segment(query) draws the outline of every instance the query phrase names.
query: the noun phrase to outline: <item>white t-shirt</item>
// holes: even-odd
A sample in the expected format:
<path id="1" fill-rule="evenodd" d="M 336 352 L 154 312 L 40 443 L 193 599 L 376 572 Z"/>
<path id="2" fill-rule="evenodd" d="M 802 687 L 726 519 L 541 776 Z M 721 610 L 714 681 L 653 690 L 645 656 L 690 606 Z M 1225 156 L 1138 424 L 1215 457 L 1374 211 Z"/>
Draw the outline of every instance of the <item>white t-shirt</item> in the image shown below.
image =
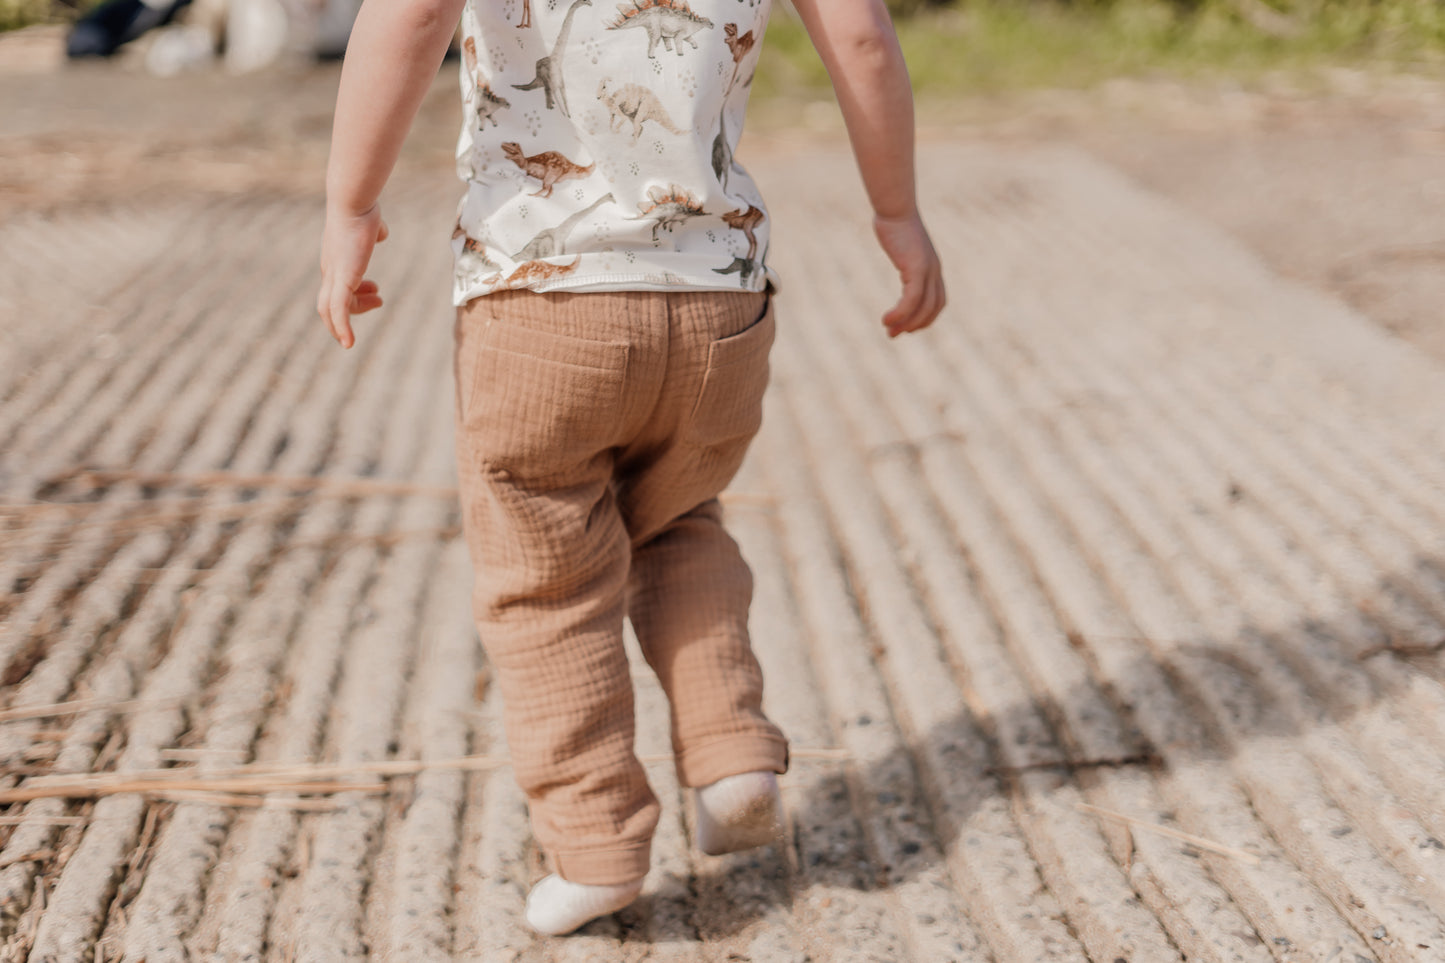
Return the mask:
<path id="1" fill-rule="evenodd" d="M 499 290 L 615 290 L 695 289 L 763 291 L 771 276 L 765 265 L 769 223 L 759 191 L 733 157 L 769 11 L 769 0 L 603 0 L 468 0 L 463 16 L 462 90 L 466 117 L 457 152 L 459 175 L 468 183 L 452 242 L 456 258 L 454 303 Z"/>

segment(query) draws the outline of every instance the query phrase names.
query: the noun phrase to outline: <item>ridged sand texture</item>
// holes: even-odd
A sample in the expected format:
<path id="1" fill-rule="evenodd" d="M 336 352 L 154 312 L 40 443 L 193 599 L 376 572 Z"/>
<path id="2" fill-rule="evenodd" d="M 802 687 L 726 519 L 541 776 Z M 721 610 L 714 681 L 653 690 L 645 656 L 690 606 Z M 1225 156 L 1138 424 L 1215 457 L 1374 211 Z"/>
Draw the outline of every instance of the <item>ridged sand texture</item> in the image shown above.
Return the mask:
<path id="1" fill-rule="evenodd" d="M 730 523 L 757 575 L 753 624 L 771 712 L 799 749 L 841 747 L 846 762 L 799 756 L 783 783 L 787 844 L 717 859 L 696 854 L 681 790 L 665 760 L 648 768 L 664 807 L 648 889 L 636 905 L 565 940 L 536 939 L 520 919 L 526 888 L 542 871 L 510 772 L 437 770 L 390 780 L 385 794 L 338 793 L 324 813 L 114 795 L 94 801 L 37 800 L 0 810 L 0 961 L 323 961 L 1035 961 L 1428 963 L 1445 957 L 1445 489 L 1445 370 L 1327 297 L 1272 273 L 1241 245 L 1093 159 L 1068 150 L 936 145 L 920 151 L 922 195 L 949 273 L 952 306 L 930 334 L 887 344 L 875 319 L 894 294 L 846 153 L 812 146 L 804 162 L 767 153 L 750 164 L 776 216 L 772 257 L 785 281 L 764 430 L 727 500 Z M 311 313 L 319 204 L 246 197 L 14 219 L 0 226 L 0 326 L 9 355 L 0 367 L 0 710 L 94 699 L 85 712 L 0 722 L 5 788 L 46 773 L 316 760 L 342 763 L 506 753 L 498 701 L 468 616 L 469 577 L 451 485 L 450 313 L 446 245 L 455 186 L 410 177 L 387 199 L 392 238 L 377 257 L 386 313 L 358 320 L 358 348 L 339 352 Z M 220 472 L 417 483 L 417 492 L 149 483 L 142 474 Z M 640 754 L 665 758 L 667 706 L 630 638 L 638 693 Z M 90 483 L 74 471 L 124 467 L 138 476 Z M 1224 853 L 1149 830 L 1153 824 L 1224 846 Z M 94 260 L 57 256 L 83 247 L 111 252 Z"/>

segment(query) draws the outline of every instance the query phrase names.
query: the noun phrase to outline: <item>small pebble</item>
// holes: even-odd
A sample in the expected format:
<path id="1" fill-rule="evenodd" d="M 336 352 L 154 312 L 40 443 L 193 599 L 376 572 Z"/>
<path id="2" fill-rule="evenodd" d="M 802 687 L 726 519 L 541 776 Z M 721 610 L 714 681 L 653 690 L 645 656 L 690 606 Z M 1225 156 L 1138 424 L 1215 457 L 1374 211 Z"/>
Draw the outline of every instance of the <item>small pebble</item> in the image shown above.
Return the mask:
<path id="1" fill-rule="evenodd" d="M 1385 926 L 1381 925 L 1376 928 L 1371 934 L 1373 939 L 1377 940 L 1381 940 L 1385 939 L 1387 935 L 1387 931 Z"/>

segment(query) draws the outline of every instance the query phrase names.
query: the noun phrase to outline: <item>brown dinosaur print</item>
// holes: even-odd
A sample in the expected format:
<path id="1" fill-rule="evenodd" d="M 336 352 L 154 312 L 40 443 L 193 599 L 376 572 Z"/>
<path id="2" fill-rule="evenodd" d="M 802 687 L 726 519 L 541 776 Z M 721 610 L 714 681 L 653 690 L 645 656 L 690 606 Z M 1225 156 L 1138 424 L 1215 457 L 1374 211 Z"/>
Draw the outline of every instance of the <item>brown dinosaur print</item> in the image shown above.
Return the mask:
<path id="1" fill-rule="evenodd" d="M 700 201 L 684 188 L 674 184 L 666 188 L 654 186 L 647 191 L 649 202 L 639 202 L 640 215 L 632 220 L 653 220 L 652 239 L 657 242 L 659 228 L 670 232 L 678 225 L 689 219 L 706 213 Z"/>
<path id="2" fill-rule="evenodd" d="M 551 196 L 553 187 L 558 182 L 566 179 L 586 177 L 592 173 L 595 165 L 582 166 L 574 163 L 555 151 L 547 151 L 531 156 L 525 155 L 520 145 L 515 142 L 507 142 L 501 145 L 504 154 L 530 177 L 538 179 L 543 186 L 539 191 L 533 192 L 532 196 L 545 197 Z"/>
<path id="3" fill-rule="evenodd" d="M 499 272 L 483 282 L 493 287 L 500 286 L 510 288 L 522 286 L 539 281 L 566 275 L 576 270 L 582 258 L 578 256 L 570 264 L 559 264 L 538 260 L 526 262 L 518 267 L 504 280 Z"/>
<path id="4" fill-rule="evenodd" d="M 752 261 L 755 257 L 757 250 L 757 239 L 754 231 L 756 227 L 762 223 L 765 217 L 764 211 L 750 204 L 744 211 L 733 211 L 722 214 L 721 219 L 731 228 L 742 231 L 750 242 L 745 260 Z"/>
<path id="5" fill-rule="evenodd" d="M 730 23 L 724 25 L 725 41 L 731 52 L 734 63 L 736 67 L 753 47 L 756 39 L 753 30 L 738 36 L 738 25 Z"/>
<path id="6" fill-rule="evenodd" d="M 712 21 L 695 13 L 685 0 L 631 0 L 618 6 L 619 15 L 605 25 L 609 29 L 644 29 L 648 36 L 648 58 L 655 58 L 655 48 L 660 40 L 665 49 L 683 55 L 682 43 L 686 42 L 696 50 L 698 46 L 693 36 L 703 29 L 710 29 L 714 26 Z"/>

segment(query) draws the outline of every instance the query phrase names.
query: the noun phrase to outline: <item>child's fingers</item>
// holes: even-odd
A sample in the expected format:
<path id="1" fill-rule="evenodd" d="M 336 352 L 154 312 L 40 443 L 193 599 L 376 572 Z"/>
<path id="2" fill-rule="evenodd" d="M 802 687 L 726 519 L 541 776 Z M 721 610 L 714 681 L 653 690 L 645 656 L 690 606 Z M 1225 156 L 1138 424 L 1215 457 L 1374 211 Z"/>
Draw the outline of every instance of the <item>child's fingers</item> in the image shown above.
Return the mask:
<path id="1" fill-rule="evenodd" d="M 907 313 L 900 313 L 888 327 L 888 332 L 890 337 L 923 329 L 929 326 L 941 312 L 946 300 L 941 277 L 931 271 L 918 287 L 918 296 L 915 308 Z"/>
<path id="2" fill-rule="evenodd" d="M 341 338 L 332 317 L 333 306 L 332 301 L 332 285 L 330 279 L 324 279 L 317 300 L 317 313 L 326 325 L 333 338 L 340 342 Z"/>
<path id="3" fill-rule="evenodd" d="M 335 338 L 343 348 L 350 348 L 354 342 L 354 338 L 349 319 L 350 312 L 349 307 L 351 295 L 343 286 L 337 285 L 331 296 L 328 323 Z"/>
<path id="4" fill-rule="evenodd" d="M 934 274 L 929 280 L 927 296 L 918 316 L 910 327 L 909 331 L 917 331 L 929 327 L 936 319 L 942 311 L 945 301 L 942 279 Z"/>
<path id="5" fill-rule="evenodd" d="M 353 295 L 350 305 L 350 314 L 354 315 L 363 313 L 381 307 L 384 301 L 377 293 Z"/>
<path id="6" fill-rule="evenodd" d="M 909 320 L 917 314 L 927 293 L 926 276 L 922 279 L 909 279 L 905 281 L 900 300 L 883 316 L 883 322 L 892 335 L 905 327 Z"/>

